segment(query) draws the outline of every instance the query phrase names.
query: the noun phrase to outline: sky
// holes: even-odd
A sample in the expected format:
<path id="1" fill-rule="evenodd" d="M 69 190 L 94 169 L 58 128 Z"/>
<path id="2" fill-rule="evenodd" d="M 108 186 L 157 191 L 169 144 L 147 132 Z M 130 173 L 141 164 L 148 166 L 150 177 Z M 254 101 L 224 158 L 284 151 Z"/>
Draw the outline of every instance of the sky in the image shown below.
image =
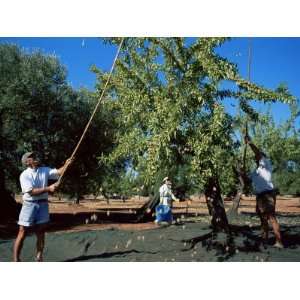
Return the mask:
<path id="1" fill-rule="evenodd" d="M 291 93 L 298 99 L 300 99 L 300 38 L 239 38 L 233 38 L 225 43 L 216 51 L 221 55 L 236 63 L 241 75 L 247 79 L 248 49 L 250 42 L 252 46 L 251 77 L 251 81 L 267 88 L 274 89 L 281 83 L 286 83 Z M 68 38 L 36 37 L 32 38 L 2 37 L 0 43 L 13 43 L 18 45 L 30 52 L 38 49 L 47 54 L 54 54 L 58 57 L 62 64 L 66 66 L 68 73 L 67 81 L 75 88 L 85 87 L 92 90 L 95 87 L 96 79 L 95 75 L 89 70 L 93 64 L 105 70 L 109 71 L 116 52 L 116 47 L 107 45 L 99 38 L 76 37 Z M 289 110 L 287 105 L 280 103 L 272 104 L 272 112 L 277 124 L 285 120 L 289 117 Z M 266 111 L 266 106 L 258 104 L 254 100 L 252 104 L 255 108 L 261 111 Z M 231 113 L 234 113 L 236 109 L 229 101 L 226 105 L 226 110 Z"/>

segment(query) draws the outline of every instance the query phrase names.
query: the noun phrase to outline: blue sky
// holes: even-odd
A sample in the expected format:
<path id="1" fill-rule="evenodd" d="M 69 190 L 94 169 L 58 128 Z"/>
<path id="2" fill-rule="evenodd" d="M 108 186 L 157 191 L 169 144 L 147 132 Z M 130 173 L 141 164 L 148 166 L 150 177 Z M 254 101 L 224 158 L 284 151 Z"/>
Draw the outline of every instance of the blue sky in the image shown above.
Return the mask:
<path id="1" fill-rule="evenodd" d="M 300 99 L 300 38 L 251 38 L 252 48 L 251 79 L 253 82 L 271 89 L 275 89 L 280 83 L 286 83 L 288 86 L 291 93 L 298 99 Z M 231 61 L 237 63 L 240 73 L 245 78 L 247 78 L 248 49 L 249 43 L 249 38 L 235 38 L 226 43 L 220 48 L 219 53 L 226 57 Z M 289 110 L 286 104 L 276 103 L 272 105 L 272 111 L 277 123 L 284 120 L 289 116 Z M 256 109 L 264 111 L 266 109 L 266 105 L 257 104 L 253 101 L 253 105 Z"/>
<path id="2" fill-rule="evenodd" d="M 117 48 L 106 45 L 98 38 L 0 38 L 0 43 L 8 42 L 17 44 L 29 51 L 39 49 L 46 53 L 54 53 L 66 67 L 68 71 L 68 80 L 74 88 L 85 87 L 93 89 L 95 85 L 95 75 L 88 70 L 92 64 L 109 71 Z M 252 48 L 251 81 L 272 89 L 276 88 L 280 83 L 285 82 L 288 86 L 293 95 L 300 99 L 300 38 L 251 38 Z M 234 38 L 224 44 L 218 49 L 218 53 L 237 64 L 242 76 L 247 77 L 247 66 L 249 38 Z M 289 110 L 286 105 L 278 103 L 272 105 L 272 111 L 277 123 L 286 119 L 289 115 Z M 256 108 L 260 110 L 265 110 L 264 106 L 253 103 Z M 226 105 L 229 112 L 234 112 L 235 108 L 230 105 Z"/>

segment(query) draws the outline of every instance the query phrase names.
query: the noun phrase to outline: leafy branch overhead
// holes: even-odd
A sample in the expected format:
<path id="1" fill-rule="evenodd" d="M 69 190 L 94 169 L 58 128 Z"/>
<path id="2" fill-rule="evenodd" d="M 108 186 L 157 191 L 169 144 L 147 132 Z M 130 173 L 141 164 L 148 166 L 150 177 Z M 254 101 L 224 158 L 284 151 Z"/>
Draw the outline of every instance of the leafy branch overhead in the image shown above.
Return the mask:
<path id="1" fill-rule="evenodd" d="M 173 177 L 178 175 L 175 166 L 189 166 L 185 175 L 196 184 L 203 184 L 209 176 L 217 173 L 221 175 L 232 159 L 236 146 L 232 137 L 234 122 L 234 118 L 225 112 L 223 101 L 228 98 L 236 99 L 242 109 L 252 120 L 256 120 L 258 115 L 249 102 L 253 99 L 264 103 L 278 101 L 291 104 L 296 100 L 283 85 L 274 91 L 248 81 L 240 76 L 236 65 L 216 53 L 216 49 L 221 46 L 228 39 L 222 38 L 199 38 L 188 44 L 185 38 L 127 38 L 113 76 L 106 104 L 112 110 L 116 110 L 116 120 L 118 127 L 114 137 L 116 145 L 112 153 L 102 158 L 107 162 L 113 163 L 125 157 L 130 163 L 132 168 L 144 176 L 146 182 L 150 184 L 158 173 L 168 174 L 173 169 Z M 99 80 L 98 87 L 99 91 L 107 74 L 94 68 Z M 223 83 L 228 81 L 237 84 L 230 89 L 222 89 Z M 106 39 L 108 43 L 117 44 L 119 39 Z"/>

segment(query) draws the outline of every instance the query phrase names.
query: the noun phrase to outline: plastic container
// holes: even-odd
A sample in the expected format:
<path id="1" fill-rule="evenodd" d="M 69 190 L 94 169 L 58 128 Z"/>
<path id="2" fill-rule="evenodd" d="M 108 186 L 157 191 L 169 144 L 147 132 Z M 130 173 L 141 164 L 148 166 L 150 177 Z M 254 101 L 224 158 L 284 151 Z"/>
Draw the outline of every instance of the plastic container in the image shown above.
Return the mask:
<path id="1" fill-rule="evenodd" d="M 155 208 L 156 216 L 156 222 L 171 222 L 172 220 L 172 213 L 171 208 L 167 205 L 160 204 Z"/>

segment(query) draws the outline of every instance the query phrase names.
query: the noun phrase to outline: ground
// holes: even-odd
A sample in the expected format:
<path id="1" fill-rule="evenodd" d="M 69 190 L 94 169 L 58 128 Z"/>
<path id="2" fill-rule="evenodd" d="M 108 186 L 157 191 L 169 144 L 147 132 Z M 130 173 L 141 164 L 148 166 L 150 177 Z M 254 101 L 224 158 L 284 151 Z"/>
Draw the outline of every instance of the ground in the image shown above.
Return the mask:
<path id="1" fill-rule="evenodd" d="M 272 246 L 274 238 L 271 233 L 268 246 L 262 247 L 259 242 L 260 231 L 258 218 L 255 214 L 255 199 L 250 197 L 244 197 L 241 203 L 238 216 L 230 219 L 232 234 L 231 239 L 223 233 L 214 236 L 210 227 L 210 218 L 203 198 L 193 197 L 192 200 L 175 203 L 173 210 L 176 223 L 170 226 L 157 226 L 152 222 L 134 223 L 136 210 L 147 200 L 143 198 L 135 197 L 124 202 L 120 200 L 111 200 L 109 204 L 105 201 L 86 199 L 79 205 L 74 205 L 54 198 L 50 198 L 51 221 L 46 239 L 45 261 L 300 261 L 300 198 L 279 197 L 277 201 L 277 214 L 281 227 L 285 249 L 277 249 Z M 0 261 L 11 261 L 13 240 L 16 233 L 17 227 L 14 223 L 0 225 Z M 23 261 L 34 261 L 35 236 L 31 235 L 25 241 L 22 257 Z M 232 206 L 231 201 L 225 201 L 226 210 Z"/>

